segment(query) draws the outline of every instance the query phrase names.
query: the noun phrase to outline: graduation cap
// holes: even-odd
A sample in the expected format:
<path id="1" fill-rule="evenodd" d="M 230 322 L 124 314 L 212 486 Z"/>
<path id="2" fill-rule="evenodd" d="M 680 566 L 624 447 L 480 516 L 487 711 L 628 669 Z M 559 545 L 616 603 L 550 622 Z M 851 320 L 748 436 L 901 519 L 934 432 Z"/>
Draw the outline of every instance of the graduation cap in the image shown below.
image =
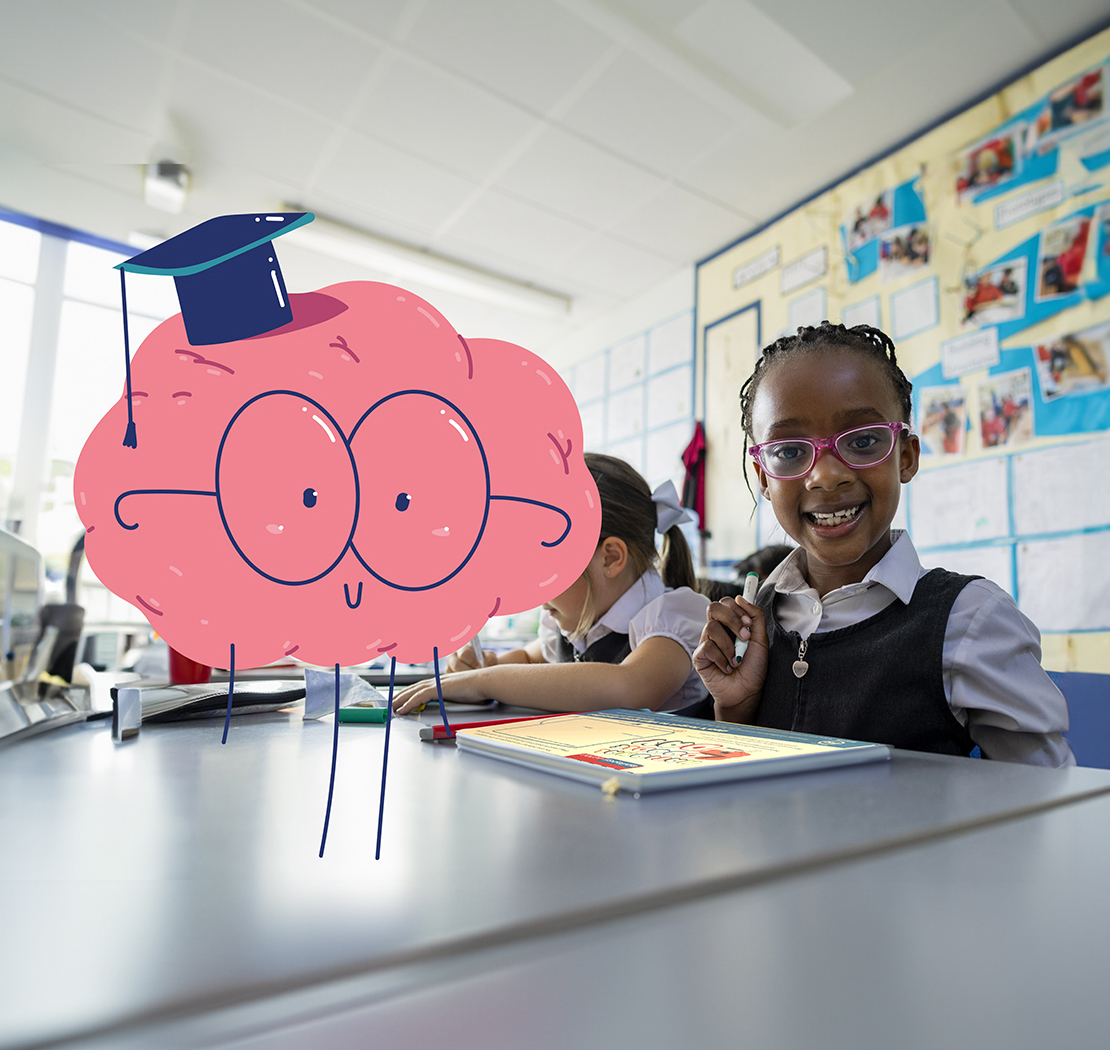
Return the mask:
<path id="1" fill-rule="evenodd" d="M 115 266 L 120 270 L 129 422 L 123 445 L 136 448 L 136 435 L 132 413 L 125 274 L 129 272 L 173 276 L 189 344 L 198 346 L 235 341 L 268 332 L 288 324 L 293 316 L 272 240 L 315 219 L 311 212 L 225 215 L 212 218 Z"/>

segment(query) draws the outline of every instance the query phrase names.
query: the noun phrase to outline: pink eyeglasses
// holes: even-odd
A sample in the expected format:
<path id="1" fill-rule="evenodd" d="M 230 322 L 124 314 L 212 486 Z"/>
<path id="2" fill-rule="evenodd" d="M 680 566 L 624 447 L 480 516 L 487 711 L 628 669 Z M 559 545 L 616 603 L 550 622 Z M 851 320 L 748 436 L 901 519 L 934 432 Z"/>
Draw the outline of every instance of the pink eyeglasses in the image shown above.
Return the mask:
<path id="1" fill-rule="evenodd" d="M 898 435 L 911 432 L 911 428 L 904 422 L 881 422 L 847 430 L 826 439 L 795 438 L 771 441 L 751 446 L 748 450 L 750 454 L 769 476 L 777 480 L 793 480 L 806 476 L 813 467 L 821 450 L 828 449 L 843 463 L 853 469 L 872 467 L 885 462 L 893 452 Z"/>

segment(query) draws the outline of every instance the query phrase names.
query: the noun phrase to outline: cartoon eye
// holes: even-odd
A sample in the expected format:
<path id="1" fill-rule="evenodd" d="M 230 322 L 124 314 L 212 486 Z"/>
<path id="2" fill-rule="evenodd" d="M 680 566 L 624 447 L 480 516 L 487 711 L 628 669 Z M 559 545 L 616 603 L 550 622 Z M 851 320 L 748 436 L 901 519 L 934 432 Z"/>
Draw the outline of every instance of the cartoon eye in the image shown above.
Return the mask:
<path id="1" fill-rule="evenodd" d="M 288 584 L 310 583 L 329 572 L 346 552 L 358 513 L 359 489 L 355 465 L 343 433 L 332 416 L 314 400 L 292 391 L 271 391 L 252 398 L 237 411 L 226 428 L 217 454 L 216 491 L 218 506 L 230 540 L 244 560 L 259 573 L 276 582 Z"/>
<path id="2" fill-rule="evenodd" d="M 369 409 L 352 431 L 350 444 L 361 475 L 362 503 L 352 548 L 366 569 L 383 582 L 400 589 L 421 590 L 435 587 L 453 576 L 471 558 L 485 527 L 489 501 L 489 479 L 485 452 L 475 431 L 459 408 L 439 395 L 410 389 L 386 396 Z"/>

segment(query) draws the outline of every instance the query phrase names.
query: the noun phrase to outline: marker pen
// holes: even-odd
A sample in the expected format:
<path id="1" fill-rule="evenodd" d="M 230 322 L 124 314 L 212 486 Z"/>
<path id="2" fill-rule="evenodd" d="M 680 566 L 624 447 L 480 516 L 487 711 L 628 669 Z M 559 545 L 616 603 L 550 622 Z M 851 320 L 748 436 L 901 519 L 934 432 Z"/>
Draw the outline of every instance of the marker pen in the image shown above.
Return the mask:
<path id="1" fill-rule="evenodd" d="M 759 584 L 759 577 L 757 573 L 753 572 L 749 572 L 746 576 L 743 591 L 743 599 L 749 603 L 753 603 L 756 596 Z M 735 655 L 737 660 L 742 660 L 748 646 L 748 641 L 743 641 L 738 636 L 735 640 Z"/>
<path id="2" fill-rule="evenodd" d="M 485 667 L 485 660 L 479 637 L 476 634 L 469 643 L 473 653 L 478 662 L 478 668 Z"/>

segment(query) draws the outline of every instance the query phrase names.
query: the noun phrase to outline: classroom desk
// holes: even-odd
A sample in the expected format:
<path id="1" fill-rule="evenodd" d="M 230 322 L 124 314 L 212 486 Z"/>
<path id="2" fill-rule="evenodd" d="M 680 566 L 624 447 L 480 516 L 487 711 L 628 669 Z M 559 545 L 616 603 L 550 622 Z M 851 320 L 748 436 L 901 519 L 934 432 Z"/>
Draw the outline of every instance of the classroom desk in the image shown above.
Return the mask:
<path id="1" fill-rule="evenodd" d="M 70 727 L 0 750 L 0 885 L 7 903 L 0 946 L 0 1047 L 83 1046 L 245 1046 L 630 1045 L 618 1032 L 641 1029 L 640 1046 L 684 1046 L 678 1031 L 727 1032 L 735 1019 L 732 971 L 761 991 L 761 1025 L 781 1016 L 797 1029 L 796 997 L 824 999 L 850 980 L 838 948 L 844 937 L 858 958 L 910 933 L 924 943 L 946 931 L 959 940 L 967 962 L 930 976 L 968 1009 L 983 968 L 1015 964 L 994 945 L 999 929 L 1030 928 L 1036 949 L 1052 937 L 1050 916 L 1030 925 L 1027 909 L 1052 842 L 1096 838 L 1091 832 L 1035 832 L 1097 813 L 1100 840 L 1110 805 L 1110 771 L 1084 769 L 1056 771 L 899 752 L 892 763 L 645 796 L 608 798 L 595 788 L 418 741 L 417 719 L 394 721 L 382 860 L 372 859 L 383 727 L 341 725 L 336 792 L 325 858 L 317 858 L 330 764 L 331 724 L 276 715 L 237 718 L 224 748 L 218 721 L 146 727 L 136 741 L 116 746 L 103 722 Z M 928 1001 L 898 1013 L 899 994 L 918 972 L 888 972 L 889 1014 L 913 1023 Z M 1029 861 L 997 847 L 999 835 L 1024 842 Z M 704 994 L 715 988 L 724 999 L 703 1021 Z M 531 1037 L 535 1022 L 550 1028 L 550 1041 Z M 939 878 L 944 891 L 917 892 Z"/>

